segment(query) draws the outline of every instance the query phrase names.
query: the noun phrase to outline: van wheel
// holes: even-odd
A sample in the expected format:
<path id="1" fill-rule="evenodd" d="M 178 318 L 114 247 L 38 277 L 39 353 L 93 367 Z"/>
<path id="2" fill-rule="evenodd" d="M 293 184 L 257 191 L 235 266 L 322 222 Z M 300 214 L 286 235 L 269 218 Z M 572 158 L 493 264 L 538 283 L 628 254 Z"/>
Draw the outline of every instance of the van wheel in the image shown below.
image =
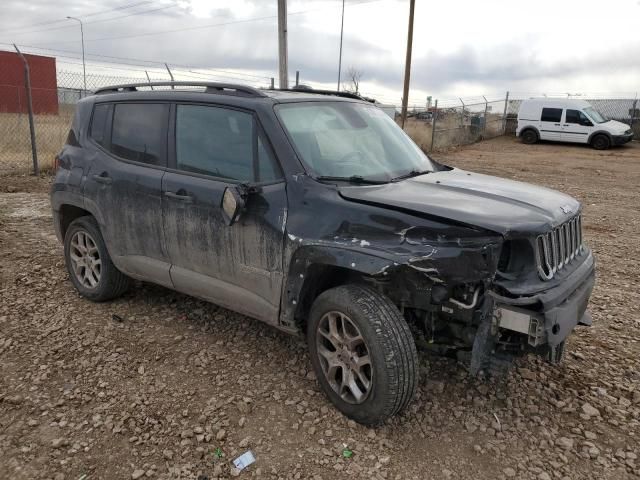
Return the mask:
<path id="1" fill-rule="evenodd" d="M 105 301 L 119 296 L 125 292 L 130 284 L 130 279 L 118 270 L 112 262 L 109 255 L 98 225 L 94 218 L 90 216 L 83 216 L 73 221 L 69 226 L 65 234 L 64 245 L 65 261 L 70 278 L 77 291 L 84 297 L 96 302 Z"/>
<path id="2" fill-rule="evenodd" d="M 610 142 L 609 138 L 605 135 L 599 134 L 601 135 L 596 135 L 592 140 L 591 144 L 594 149 L 601 150 L 605 150 L 609 148 L 610 146 Z"/>
<path id="3" fill-rule="evenodd" d="M 404 409 L 410 402 L 416 390 L 418 362 L 415 343 L 406 321 L 391 301 L 371 288 L 357 285 L 347 285 L 331 289 L 321 294 L 312 305 L 307 331 L 307 338 L 312 364 L 321 387 L 336 407 L 349 418 L 366 425 L 376 425 Z"/>
<path id="4" fill-rule="evenodd" d="M 531 129 L 527 129 L 529 130 L 526 130 L 521 134 L 522 142 L 526 144 L 534 144 L 538 141 L 538 137 L 537 133 L 533 130 Z"/>

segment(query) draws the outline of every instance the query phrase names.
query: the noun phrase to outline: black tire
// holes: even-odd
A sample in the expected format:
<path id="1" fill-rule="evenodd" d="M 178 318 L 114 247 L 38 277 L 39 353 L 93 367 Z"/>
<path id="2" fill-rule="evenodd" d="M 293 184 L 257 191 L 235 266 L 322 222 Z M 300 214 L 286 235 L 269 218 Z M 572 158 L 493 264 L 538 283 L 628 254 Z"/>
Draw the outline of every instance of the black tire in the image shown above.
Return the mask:
<path id="1" fill-rule="evenodd" d="M 591 141 L 591 146 L 595 149 L 600 150 L 604 150 L 609 149 L 611 145 L 611 141 L 607 135 L 600 134 L 595 136 L 594 137 Z"/>
<path id="2" fill-rule="evenodd" d="M 375 425 L 400 412 L 409 404 L 415 393 L 417 386 L 418 361 L 415 343 L 407 323 L 397 308 L 390 300 L 369 287 L 357 285 L 347 285 L 331 289 L 321 294 L 315 301 L 312 307 L 307 329 L 307 338 L 312 364 L 321 387 L 332 402 L 346 416 L 362 424 Z M 357 329 L 363 340 L 370 363 L 371 378 L 370 387 L 364 400 L 359 403 L 349 403 L 332 387 L 323 370 L 321 357 L 318 352 L 318 339 L 325 343 L 327 338 L 320 333 L 321 320 L 336 312 L 344 314 Z"/>
<path id="3" fill-rule="evenodd" d="M 521 135 L 522 143 L 527 144 L 534 144 L 538 142 L 538 136 L 535 130 L 531 129 L 528 129 L 521 133 Z"/>
<path id="4" fill-rule="evenodd" d="M 76 219 L 69 225 L 65 234 L 64 245 L 65 262 L 71 281 L 78 292 L 84 297 L 95 302 L 107 301 L 123 294 L 130 287 L 130 278 L 118 270 L 112 262 L 97 223 L 92 216 L 84 216 Z M 94 287 L 83 284 L 74 270 L 74 264 L 71 256 L 72 242 L 76 234 L 88 235 L 97 250 L 97 257 L 100 261 L 100 270 L 98 279 Z"/>

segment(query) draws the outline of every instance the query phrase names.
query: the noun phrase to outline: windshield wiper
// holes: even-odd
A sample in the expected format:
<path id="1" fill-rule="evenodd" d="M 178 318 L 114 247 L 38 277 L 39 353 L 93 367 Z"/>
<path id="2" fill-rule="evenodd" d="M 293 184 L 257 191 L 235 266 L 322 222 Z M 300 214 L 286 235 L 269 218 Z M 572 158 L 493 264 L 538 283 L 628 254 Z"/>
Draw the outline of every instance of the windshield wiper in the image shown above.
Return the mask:
<path id="1" fill-rule="evenodd" d="M 390 180 L 393 182 L 401 180 L 418 176 L 430 173 L 432 172 L 429 170 L 418 170 L 414 169 L 407 173 L 393 178 Z"/>
<path id="2" fill-rule="evenodd" d="M 379 180 L 367 178 L 359 175 L 353 175 L 348 177 L 336 176 L 319 176 L 315 177 L 316 180 L 323 181 L 342 181 L 357 184 L 366 185 L 385 184 L 389 182 L 386 180 Z"/>

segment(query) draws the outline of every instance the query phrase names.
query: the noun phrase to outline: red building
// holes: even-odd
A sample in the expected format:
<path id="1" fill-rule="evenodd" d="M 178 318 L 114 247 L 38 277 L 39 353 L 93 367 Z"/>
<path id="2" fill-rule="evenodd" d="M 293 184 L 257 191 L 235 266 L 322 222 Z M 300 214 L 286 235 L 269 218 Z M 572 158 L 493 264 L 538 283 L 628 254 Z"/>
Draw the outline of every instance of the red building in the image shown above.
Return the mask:
<path id="1" fill-rule="evenodd" d="M 56 58 L 29 54 L 25 54 L 30 70 L 33 109 L 35 114 L 58 114 L 58 102 L 56 68 Z M 21 58 L 16 52 L 0 51 L 0 113 L 28 113 L 26 96 L 24 72 L 24 65 Z"/>

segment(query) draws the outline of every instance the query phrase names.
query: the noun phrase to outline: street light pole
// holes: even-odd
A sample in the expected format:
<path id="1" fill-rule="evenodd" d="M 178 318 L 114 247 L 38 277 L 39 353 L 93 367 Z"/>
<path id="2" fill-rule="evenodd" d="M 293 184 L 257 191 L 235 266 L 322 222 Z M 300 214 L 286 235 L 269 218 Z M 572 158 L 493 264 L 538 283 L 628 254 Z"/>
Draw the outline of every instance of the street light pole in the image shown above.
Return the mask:
<path id="1" fill-rule="evenodd" d="M 342 52 L 343 42 L 343 34 L 344 20 L 344 16 L 345 0 L 343 0 L 342 3 L 342 14 L 341 27 L 340 42 L 339 55 L 339 59 L 338 78 L 337 91 L 340 91 L 341 71 Z"/>
<path id="2" fill-rule="evenodd" d="M 84 94 L 86 95 L 87 90 L 86 79 L 86 75 L 85 52 L 84 41 L 83 26 L 83 22 L 78 18 L 70 16 L 65 17 L 72 20 L 78 21 L 80 25 L 81 35 L 82 52 L 83 72 L 83 76 Z"/>

